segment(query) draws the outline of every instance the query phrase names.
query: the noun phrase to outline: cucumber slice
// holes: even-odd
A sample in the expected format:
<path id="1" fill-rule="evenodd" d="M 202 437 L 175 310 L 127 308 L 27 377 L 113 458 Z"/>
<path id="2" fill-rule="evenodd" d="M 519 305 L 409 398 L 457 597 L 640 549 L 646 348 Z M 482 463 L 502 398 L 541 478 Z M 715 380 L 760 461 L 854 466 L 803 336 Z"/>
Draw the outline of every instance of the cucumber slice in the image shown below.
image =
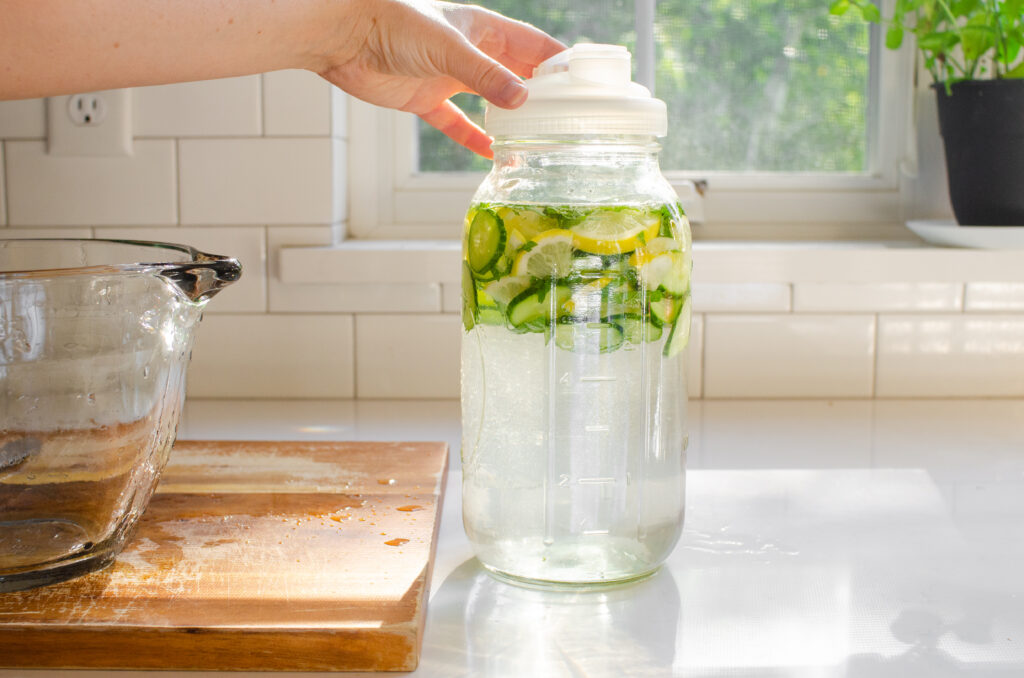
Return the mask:
<path id="1" fill-rule="evenodd" d="M 664 348 L 664 355 L 669 358 L 674 356 L 681 352 L 687 345 L 689 340 L 691 323 L 691 301 L 688 295 L 683 303 L 682 309 L 677 318 Z"/>
<path id="2" fill-rule="evenodd" d="M 474 273 L 483 273 L 493 267 L 503 255 L 507 236 L 505 228 L 500 218 L 489 210 L 480 210 L 472 221 L 467 238 L 467 256 L 470 267 Z"/>
<path id="3" fill-rule="evenodd" d="M 634 345 L 638 345 L 644 342 L 653 342 L 659 340 L 663 333 L 662 327 L 637 315 L 626 315 L 615 319 L 615 322 L 622 327 L 625 340 Z"/>
<path id="4" fill-rule="evenodd" d="M 660 282 L 660 288 L 665 292 L 674 296 L 679 297 L 686 295 L 689 289 L 690 281 L 690 272 L 692 265 L 688 258 L 681 252 L 670 252 L 663 255 L 671 258 L 672 265 Z"/>
<path id="5" fill-rule="evenodd" d="M 541 284 L 530 288 L 516 296 L 508 305 L 508 318 L 513 326 L 521 328 L 538 323 L 546 323 L 551 320 L 552 312 L 551 285 Z M 557 284 L 554 288 L 554 304 L 556 316 L 561 316 L 567 313 L 564 305 L 572 298 L 572 293 L 569 287 Z"/>
<path id="6" fill-rule="evenodd" d="M 466 331 L 472 330 L 475 325 L 475 318 L 477 310 L 477 298 L 474 280 L 468 264 L 464 261 L 463 263 L 462 286 L 462 318 Z"/>
<path id="7" fill-rule="evenodd" d="M 564 350 L 580 353 L 607 353 L 618 349 L 624 341 L 624 332 L 621 326 L 613 322 L 595 322 L 591 323 L 578 323 L 558 324 L 555 328 L 555 345 Z"/>
<path id="8" fill-rule="evenodd" d="M 649 305 L 652 318 L 655 323 L 663 326 L 672 324 L 676 319 L 682 306 L 681 302 L 677 298 L 666 296 L 650 302 Z"/>

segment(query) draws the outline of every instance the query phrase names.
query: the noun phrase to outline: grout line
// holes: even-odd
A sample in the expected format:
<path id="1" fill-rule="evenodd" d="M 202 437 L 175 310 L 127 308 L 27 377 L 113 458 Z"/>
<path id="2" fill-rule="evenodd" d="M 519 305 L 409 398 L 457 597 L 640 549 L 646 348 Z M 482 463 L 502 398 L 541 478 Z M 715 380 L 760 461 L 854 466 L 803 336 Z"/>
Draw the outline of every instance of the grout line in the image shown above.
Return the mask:
<path id="1" fill-rule="evenodd" d="M 873 342 L 872 351 L 873 355 L 872 366 L 871 393 L 870 397 L 873 399 L 877 398 L 878 367 L 879 361 L 879 339 L 881 314 L 876 313 L 874 316 L 874 330 L 872 338 Z"/>
<path id="2" fill-rule="evenodd" d="M 352 321 L 351 340 L 352 352 L 351 350 L 352 371 L 353 399 L 359 399 L 358 368 L 357 326 L 359 315 L 358 313 L 351 313 Z"/>
<path id="3" fill-rule="evenodd" d="M 0 194 L 3 198 L 4 216 L 4 226 L 9 228 L 11 226 L 10 211 L 10 196 L 7 189 L 9 182 L 9 154 L 6 140 L 0 140 L 0 156 L 3 160 L 2 173 L 3 180 L 0 184 Z"/>
<path id="4" fill-rule="evenodd" d="M 271 313 L 270 302 L 270 279 L 272 274 L 276 272 L 276 267 L 272 265 L 271 259 L 272 255 L 269 240 L 269 226 L 265 224 L 262 227 L 264 259 L 263 265 L 264 279 L 263 283 L 264 293 L 264 313 Z"/>
<path id="5" fill-rule="evenodd" d="M 707 322 L 708 318 L 707 314 L 702 314 L 701 325 L 701 340 L 700 344 L 701 348 L 700 363 L 701 368 L 700 381 L 700 398 L 703 399 L 706 397 L 707 363 L 706 359 L 707 347 L 706 337 L 707 333 Z"/>

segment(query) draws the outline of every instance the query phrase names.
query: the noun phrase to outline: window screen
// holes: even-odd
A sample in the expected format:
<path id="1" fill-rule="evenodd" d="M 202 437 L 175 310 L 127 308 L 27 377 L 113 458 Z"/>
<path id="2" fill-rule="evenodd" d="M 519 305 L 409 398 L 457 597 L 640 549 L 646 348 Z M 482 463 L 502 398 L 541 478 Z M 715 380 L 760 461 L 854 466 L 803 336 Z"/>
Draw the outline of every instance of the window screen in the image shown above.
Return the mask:
<path id="1" fill-rule="evenodd" d="M 822 0 L 659 0 L 638 8 L 633 0 L 486 0 L 480 4 L 542 28 L 569 45 L 579 41 L 624 44 L 634 53 L 634 73 L 653 73 L 653 82 L 643 82 L 669 105 L 669 135 L 663 142 L 662 167 L 667 170 L 759 172 L 857 173 L 866 172 L 871 39 L 868 26 L 852 16 L 834 17 Z M 419 121 L 418 167 L 421 172 L 444 172 L 488 169 L 489 162 L 458 146 L 429 126 Z M 455 102 L 480 123 L 484 104 L 477 96 L 456 95 Z M 654 60 L 644 69 L 644 60 Z"/>

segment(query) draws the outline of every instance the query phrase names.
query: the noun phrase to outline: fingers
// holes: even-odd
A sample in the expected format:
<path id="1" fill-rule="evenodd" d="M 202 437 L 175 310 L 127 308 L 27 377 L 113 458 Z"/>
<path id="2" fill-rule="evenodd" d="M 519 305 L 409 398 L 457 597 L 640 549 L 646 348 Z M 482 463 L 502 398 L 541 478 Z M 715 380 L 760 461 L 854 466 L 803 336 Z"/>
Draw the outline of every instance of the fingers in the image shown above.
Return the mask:
<path id="1" fill-rule="evenodd" d="M 444 72 L 460 81 L 492 103 L 503 108 L 515 108 L 525 101 L 528 90 L 516 74 L 486 54 L 463 37 L 452 44 L 439 46 L 440 53 L 436 55 Z"/>
<path id="2" fill-rule="evenodd" d="M 468 32 L 464 31 L 472 42 L 485 52 L 524 77 L 529 77 L 534 67 L 543 61 L 566 49 L 565 45 L 532 25 L 509 18 L 490 10 L 474 6 L 467 6 L 462 9 L 471 13 L 472 24 Z"/>
<path id="3" fill-rule="evenodd" d="M 466 114 L 449 100 L 445 100 L 433 110 L 419 115 L 423 120 L 459 144 L 480 155 L 487 158 L 493 157 L 490 147 L 493 140 L 483 130 L 469 119 Z"/>

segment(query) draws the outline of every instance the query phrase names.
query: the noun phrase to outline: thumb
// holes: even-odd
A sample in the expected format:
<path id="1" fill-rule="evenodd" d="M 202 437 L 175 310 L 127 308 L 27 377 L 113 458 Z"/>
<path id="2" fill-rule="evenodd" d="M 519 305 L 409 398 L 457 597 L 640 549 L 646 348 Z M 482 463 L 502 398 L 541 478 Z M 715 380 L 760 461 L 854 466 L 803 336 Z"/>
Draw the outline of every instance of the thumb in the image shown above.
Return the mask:
<path id="1" fill-rule="evenodd" d="M 516 108 L 526 100 L 527 88 L 514 73 L 484 53 L 464 38 L 442 48 L 441 62 L 446 74 L 458 80 L 490 102 L 503 108 Z"/>

